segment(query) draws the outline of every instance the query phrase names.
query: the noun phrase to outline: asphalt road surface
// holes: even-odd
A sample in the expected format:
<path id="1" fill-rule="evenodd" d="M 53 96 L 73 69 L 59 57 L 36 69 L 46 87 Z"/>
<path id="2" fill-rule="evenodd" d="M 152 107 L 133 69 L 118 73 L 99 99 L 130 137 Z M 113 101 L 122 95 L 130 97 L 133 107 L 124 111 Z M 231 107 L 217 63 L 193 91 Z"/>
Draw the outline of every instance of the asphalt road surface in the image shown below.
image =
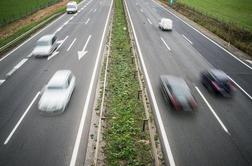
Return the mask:
<path id="1" fill-rule="evenodd" d="M 166 9 L 153 0 L 125 0 L 126 10 L 130 17 L 130 21 L 132 25 L 142 67 L 144 72 L 148 90 L 152 105 L 159 127 L 160 136 L 164 148 L 166 163 L 167 165 L 188 166 L 242 166 L 252 165 L 252 66 L 245 61 L 235 58 L 233 55 L 211 40 L 170 11 Z M 161 93 L 159 76 L 164 74 L 170 74 L 183 77 L 189 82 L 192 92 L 198 103 L 198 109 L 194 112 L 177 112 L 171 109 L 169 105 L 165 102 Z M 228 74 L 237 84 L 237 90 L 233 98 L 224 99 L 210 94 L 201 84 L 199 80 L 200 71 L 211 68 L 217 68 L 222 70 Z M 170 32 L 163 32 L 158 27 L 158 22 L 163 16 L 173 20 L 173 30 Z"/>
<path id="2" fill-rule="evenodd" d="M 26 166 L 40 166 L 50 165 L 54 166 L 75 165 L 83 165 L 85 158 L 86 149 L 95 89 L 97 84 L 98 74 L 105 45 L 105 41 L 111 14 L 113 0 L 85 0 L 78 5 L 79 9 L 78 13 L 74 14 L 64 14 L 9 53 L 4 56 L 0 59 L 0 165 L 7 166 L 23 165 Z M 56 116 L 45 116 L 41 115 L 38 109 L 38 102 L 41 90 L 55 72 L 61 69 L 70 69 L 76 77 L 76 85 L 75 90 L 68 106 L 63 114 Z M 30 55 L 37 41 L 42 35 L 55 33 L 58 39 L 58 48 L 52 55 L 47 58 L 35 58 Z"/>

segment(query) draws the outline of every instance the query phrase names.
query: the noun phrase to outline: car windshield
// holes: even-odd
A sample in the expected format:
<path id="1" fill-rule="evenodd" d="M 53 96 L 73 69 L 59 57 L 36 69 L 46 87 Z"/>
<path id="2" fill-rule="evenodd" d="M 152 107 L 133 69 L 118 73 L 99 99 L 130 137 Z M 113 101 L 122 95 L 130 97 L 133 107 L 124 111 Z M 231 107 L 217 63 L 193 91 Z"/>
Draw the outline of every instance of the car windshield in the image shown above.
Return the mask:
<path id="1" fill-rule="evenodd" d="M 50 44 L 50 42 L 48 41 L 38 41 L 37 44 L 37 46 L 49 46 Z"/>
<path id="2" fill-rule="evenodd" d="M 65 89 L 65 86 L 61 85 L 57 86 L 55 85 L 51 85 L 53 86 L 48 86 L 47 89 L 52 90 L 60 90 Z"/>
<path id="3" fill-rule="evenodd" d="M 75 5 L 69 5 L 66 7 L 71 8 L 75 8 Z"/>

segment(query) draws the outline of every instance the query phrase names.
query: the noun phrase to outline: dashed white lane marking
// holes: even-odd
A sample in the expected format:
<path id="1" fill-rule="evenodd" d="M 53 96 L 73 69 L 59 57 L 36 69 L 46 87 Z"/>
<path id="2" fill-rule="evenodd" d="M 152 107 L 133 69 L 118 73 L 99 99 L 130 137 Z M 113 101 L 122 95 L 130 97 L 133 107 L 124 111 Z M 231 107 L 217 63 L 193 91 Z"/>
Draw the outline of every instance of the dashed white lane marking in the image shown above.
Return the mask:
<path id="1" fill-rule="evenodd" d="M 54 33 L 55 34 L 60 31 L 63 27 L 62 26 L 58 28 Z"/>
<path id="2" fill-rule="evenodd" d="M 95 13 L 97 9 L 94 9 L 93 13 Z"/>
<path id="3" fill-rule="evenodd" d="M 94 9 L 89 9 L 91 10 L 87 13 L 91 13 L 93 10 Z"/>
<path id="4" fill-rule="evenodd" d="M 62 45 L 67 39 L 69 36 L 67 36 L 62 40 L 61 40 L 56 43 L 59 43 L 59 45 L 56 50 L 52 53 L 52 55 L 47 58 L 48 61 L 58 54 L 59 52 L 58 51 L 59 49 Z"/>
<path id="5" fill-rule="evenodd" d="M 64 25 L 65 27 L 69 22 L 69 20 L 65 22 Z"/>
<path id="6" fill-rule="evenodd" d="M 152 26 L 152 23 L 150 19 L 148 17 L 147 19 L 150 25 L 151 24 Z"/>
<path id="7" fill-rule="evenodd" d="M 200 95 L 201 97 L 204 101 L 212 113 L 219 123 L 224 130 L 227 134 L 231 135 L 228 130 L 225 126 L 221 120 L 215 112 L 211 105 L 209 103 L 204 96 L 197 86 L 195 87 L 197 91 Z"/>
<path id="8" fill-rule="evenodd" d="M 6 74 L 6 77 L 9 77 L 10 76 L 24 64 L 28 59 L 26 58 L 24 59 L 23 59 L 15 66 L 14 66 L 12 70 Z"/>
<path id="9" fill-rule="evenodd" d="M 23 120 L 30 109 L 38 97 L 40 93 L 40 90 L 35 96 L 30 104 L 27 108 L 26 110 L 17 123 L 7 138 L 4 143 L 5 146 L 9 141 L 19 126 Z"/>
<path id="10" fill-rule="evenodd" d="M 249 93 L 248 93 L 237 83 L 229 76 L 228 76 L 230 80 L 232 80 L 235 85 L 247 96 L 251 101 L 252 99 L 252 98 Z"/>
<path id="11" fill-rule="evenodd" d="M 182 35 L 185 39 L 186 40 L 192 45 L 193 45 L 193 41 L 192 43 L 185 35 Z"/>
<path id="12" fill-rule="evenodd" d="M 233 54 L 219 44 L 210 38 L 208 37 L 204 34 L 189 24 L 177 16 L 173 13 L 171 12 L 167 9 L 154 0 L 152 0 L 153 2 L 165 10 L 169 13 L 173 15 L 175 17 L 181 21 L 189 27 L 193 29 L 207 39 L 218 47 L 222 49 L 224 51 L 230 55 L 238 61 L 247 67 L 252 70 L 252 67 L 247 64 Z"/>
<path id="13" fill-rule="evenodd" d="M 168 158 L 170 166 L 175 166 L 175 162 L 173 156 L 168 138 L 160 113 L 156 99 L 154 93 L 150 80 L 148 73 L 143 57 L 141 49 L 135 30 L 131 17 L 130 13 L 128 9 L 127 1 L 124 1 L 129 18 L 130 22 L 133 32 L 136 43 L 137 48 L 139 55 L 140 61 L 143 67 L 143 69 L 147 84 L 150 94 L 153 104 L 154 110 L 156 114 L 157 121 L 159 125 L 161 136 L 161 137 L 163 141 L 165 152 Z"/>
<path id="14" fill-rule="evenodd" d="M 69 21 L 73 19 L 75 17 L 72 16 L 69 20 Z"/>
<path id="15" fill-rule="evenodd" d="M 169 51 L 171 51 L 170 47 L 169 47 L 162 37 L 160 38 L 161 40 Z"/>
<path id="16" fill-rule="evenodd" d="M 91 20 L 90 19 L 89 17 L 85 23 L 85 24 L 89 24 L 87 23 Z"/>
<path id="17" fill-rule="evenodd" d="M 27 58 L 30 58 L 32 55 L 32 51 L 28 56 L 27 54 Z"/>
<path id="18" fill-rule="evenodd" d="M 75 42 L 76 40 L 76 38 L 75 38 L 70 45 L 67 50 L 68 51 L 69 51 Z"/>
<path id="19" fill-rule="evenodd" d="M 139 9 L 141 10 L 139 11 L 143 13 L 144 12 L 143 9 Z"/>
<path id="20" fill-rule="evenodd" d="M 6 81 L 4 80 L 0 80 L 0 85 L 4 83 Z"/>
<path id="21" fill-rule="evenodd" d="M 83 111 L 81 116 L 81 120 L 79 126 L 78 131 L 75 142 L 74 147 L 71 158 L 70 166 L 75 166 L 76 160 L 78 155 L 78 151 L 80 146 L 81 139 L 84 126 L 86 118 L 89 105 L 90 99 L 91 99 L 91 95 L 95 80 L 96 73 L 98 68 L 99 62 L 102 52 L 102 48 L 106 32 L 106 31 L 108 27 L 108 22 L 110 17 L 113 1 L 113 0 L 111 2 L 109 11 L 107 17 L 103 32 L 102 37 L 97 55 L 97 56 L 91 79 L 87 95 L 84 106 Z"/>

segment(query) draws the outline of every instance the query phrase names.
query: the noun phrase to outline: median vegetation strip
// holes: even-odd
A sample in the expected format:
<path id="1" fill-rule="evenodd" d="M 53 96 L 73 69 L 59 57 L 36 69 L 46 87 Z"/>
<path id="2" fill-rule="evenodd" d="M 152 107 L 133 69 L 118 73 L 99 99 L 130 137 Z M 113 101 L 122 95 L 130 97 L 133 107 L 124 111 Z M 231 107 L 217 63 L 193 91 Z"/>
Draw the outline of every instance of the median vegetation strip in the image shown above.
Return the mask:
<path id="1" fill-rule="evenodd" d="M 126 27 L 127 27 L 123 5 L 123 0 L 115 0 L 115 6 L 111 45 L 110 61 L 108 77 L 108 82 L 106 104 L 106 110 L 105 114 L 106 120 L 106 128 L 103 135 L 105 143 L 104 152 L 106 159 L 105 164 L 110 166 L 117 165 L 152 165 L 153 159 L 151 153 L 151 147 L 149 133 L 145 131 L 142 131 L 144 118 L 145 118 L 144 107 L 142 102 L 138 95 L 139 88 L 139 83 L 137 78 L 135 65 L 132 56 L 130 38 Z"/>

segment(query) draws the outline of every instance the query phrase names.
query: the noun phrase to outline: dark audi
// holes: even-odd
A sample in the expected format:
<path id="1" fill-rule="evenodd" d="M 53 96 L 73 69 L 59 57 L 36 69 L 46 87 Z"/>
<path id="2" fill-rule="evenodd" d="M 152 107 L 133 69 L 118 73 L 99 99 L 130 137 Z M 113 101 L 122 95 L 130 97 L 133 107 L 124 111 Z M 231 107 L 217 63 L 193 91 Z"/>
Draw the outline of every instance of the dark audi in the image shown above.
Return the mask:
<path id="1" fill-rule="evenodd" d="M 179 77 L 168 75 L 162 75 L 160 76 L 161 82 L 161 88 L 162 94 L 163 94 L 166 101 L 169 102 L 172 107 L 176 110 L 182 110 L 189 111 L 194 109 L 198 106 L 197 105 L 196 101 L 192 95 L 189 87 L 184 79 Z"/>
<path id="2" fill-rule="evenodd" d="M 216 94 L 219 94 L 226 97 L 231 97 L 235 89 L 235 86 L 232 80 L 230 80 L 230 79 L 227 74 L 226 75 L 223 71 L 216 69 L 210 69 L 210 70 L 202 72 L 201 75 L 201 81 L 204 86 L 205 86 L 208 91 L 213 92 Z"/>

